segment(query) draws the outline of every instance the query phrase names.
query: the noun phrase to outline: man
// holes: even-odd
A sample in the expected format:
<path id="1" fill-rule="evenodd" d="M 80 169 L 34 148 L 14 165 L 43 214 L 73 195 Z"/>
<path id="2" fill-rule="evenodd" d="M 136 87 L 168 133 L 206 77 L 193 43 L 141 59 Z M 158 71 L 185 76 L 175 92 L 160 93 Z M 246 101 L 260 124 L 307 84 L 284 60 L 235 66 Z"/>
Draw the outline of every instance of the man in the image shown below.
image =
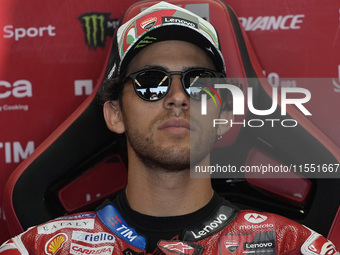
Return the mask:
<path id="1" fill-rule="evenodd" d="M 0 254 L 179 254 L 264 254 L 338 254 L 331 242 L 318 234 L 294 222 L 280 216 L 267 213 L 257 213 L 253 211 L 239 211 L 212 190 L 210 178 L 190 178 L 190 169 L 193 164 L 210 165 L 210 151 L 218 138 L 229 130 L 227 125 L 212 127 L 212 118 L 232 119 L 231 100 L 226 94 L 223 106 L 213 107 L 213 100 L 207 100 L 208 113 L 203 120 L 199 113 L 200 97 L 209 87 L 196 86 L 199 78 L 215 79 L 224 77 L 226 72 L 223 57 L 220 52 L 218 37 L 215 30 L 208 22 L 189 12 L 176 6 L 162 2 L 141 13 L 120 27 L 117 32 L 114 52 L 115 56 L 108 69 L 108 78 L 103 84 L 99 92 L 101 98 L 104 102 L 103 111 L 108 128 L 114 132 L 126 135 L 126 143 L 128 154 L 128 182 L 125 190 L 112 200 L 107 202 L 96 211 L 62 217 L 30 229 L 17 237 L 11 239 L 0 248 Z"/>

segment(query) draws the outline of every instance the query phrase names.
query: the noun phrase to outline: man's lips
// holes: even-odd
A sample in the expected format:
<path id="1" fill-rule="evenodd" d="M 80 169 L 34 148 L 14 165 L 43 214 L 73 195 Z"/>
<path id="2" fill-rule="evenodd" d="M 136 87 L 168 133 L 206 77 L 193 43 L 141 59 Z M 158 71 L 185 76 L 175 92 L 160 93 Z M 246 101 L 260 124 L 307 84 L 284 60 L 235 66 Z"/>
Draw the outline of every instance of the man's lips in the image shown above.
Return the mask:
<path id="1" fill-rule="evenodd" d="M 189 122 L 183 119 L 177 119 L 174 118 L 170 119 L 165 122 L 158 127 L 159 130 L 165 130 L 176 133 L 180 134 L 181 133 L 190 131 L 191 127 Z"/>

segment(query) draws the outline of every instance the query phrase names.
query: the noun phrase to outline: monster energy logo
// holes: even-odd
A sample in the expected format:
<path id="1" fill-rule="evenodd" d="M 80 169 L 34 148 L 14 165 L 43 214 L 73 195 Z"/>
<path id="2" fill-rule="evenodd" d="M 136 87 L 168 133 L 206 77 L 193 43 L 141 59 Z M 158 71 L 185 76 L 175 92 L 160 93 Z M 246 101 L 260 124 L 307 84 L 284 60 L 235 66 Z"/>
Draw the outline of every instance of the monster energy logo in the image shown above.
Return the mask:
<path id="1" fill-rule="evenodd" d="M 92 46 L 95 50 L 97 47 L 105 47 L 106 36 L 112 36 L 115 28 L 117 24 L 116 20 L 112 20 L 108 17 L 112 14 L 108 13 L 86 13 L 78 18 L 83 26 L 83 30 L 85 34 L 85 39 L 86 43 L 90 49 Z"/>
<path id="2" fill-rule="evenodd" d="M 135 47 L 136 48 L 134 49 L 143 47 L 147 46 L 147 45 L 152 43 L 158 39 L 154 37 L 147 36 L 139 42 Z"/>

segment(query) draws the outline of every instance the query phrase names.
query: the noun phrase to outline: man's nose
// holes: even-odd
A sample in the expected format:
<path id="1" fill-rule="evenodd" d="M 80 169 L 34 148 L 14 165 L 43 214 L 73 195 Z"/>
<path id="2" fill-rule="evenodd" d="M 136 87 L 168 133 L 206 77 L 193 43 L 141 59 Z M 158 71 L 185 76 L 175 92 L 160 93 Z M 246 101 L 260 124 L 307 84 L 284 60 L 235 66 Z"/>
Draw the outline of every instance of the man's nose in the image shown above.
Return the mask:
<path id="1" fill-rule="evenodd" d="M 183 85 L 182 87 L 181 75 L 174 75 L 173 74 L 171 83 L 170 88 L 165 98 L 164 103 L 164 107 L 168 109 L 173 108 L 182 108 L 182 110 L 189 110 L 190 104 L 190 99 L 186 92 L 184 90 Z"/>

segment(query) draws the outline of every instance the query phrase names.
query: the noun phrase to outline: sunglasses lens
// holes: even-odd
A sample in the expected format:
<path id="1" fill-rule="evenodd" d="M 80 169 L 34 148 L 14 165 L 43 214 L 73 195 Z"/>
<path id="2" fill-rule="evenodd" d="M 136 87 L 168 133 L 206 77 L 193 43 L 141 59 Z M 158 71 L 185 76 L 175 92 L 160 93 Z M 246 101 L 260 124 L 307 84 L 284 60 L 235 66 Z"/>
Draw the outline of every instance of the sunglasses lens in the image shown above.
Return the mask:
<path id="1" fill-rule="evenodd" d="M 167 91 L 169 86 L 169 79 L 166 73 L 156 70 L 147 70 L 138 74 L 134 79 L 135 88 L 137 92 L 143 99 L 151 101 L 159 100 L 159 99 L 163 98 Z"/>
<path id="2" fill-rule="evenodd" d="M 187 73 L 184 77 L 184 83 L 186 91 L 187 91 L 191 98 L 198 100 L 200 100 L 203 93 L 204 94 L 212 94 L 213 92 L 213 87 L 216 82 L 216 78 L 222 77 L 222 75 L 217 74 L 219 73 L 212 72 L 208 70 L 192 70 Z"/>

